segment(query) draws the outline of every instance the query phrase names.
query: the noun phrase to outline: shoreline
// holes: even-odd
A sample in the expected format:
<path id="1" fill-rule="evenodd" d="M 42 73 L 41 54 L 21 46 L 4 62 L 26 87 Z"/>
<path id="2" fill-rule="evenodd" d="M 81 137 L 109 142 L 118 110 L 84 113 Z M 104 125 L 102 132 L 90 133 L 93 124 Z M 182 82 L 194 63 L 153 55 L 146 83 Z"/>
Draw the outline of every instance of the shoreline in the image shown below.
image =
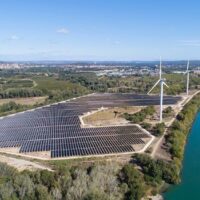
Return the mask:
<path id="1" fill-rule="evenodd" d="M 160 194 L 158 194 L 154 196 L 149 196 L 148 199 L 151 200 L 164 200 L 163 196 Z"/>
<path id="2" fill-rule="evenodd" d="M 174 157 L 180 162 L 179 169 L 179 176 L 180 182 L 182 181 L 181 178 L 181 172 L 183 168 L 183 163 L 185 151 L 185 146 L 186 148 L 188 138 L 190 134 L 191 129 L 195 119 L 196 119 L 196 117 L 200 111 L 200 103 L 197 102 L 200 101 L 198 98 L 200 96 L 199 91 L 197 94 L 192 97 L 194 98 L 192 98 L 184 105 L 183 109 L 190 110 L 191 105 L 194 105 L 190 102 L 195 101 L 196 110 L 195 108 L 194 113 L 193 115 L 192 113 L 192 122 L 187 125 L 187 130 L 188 130 L 186 134 L 185 135 L 184 141 L 184 145 L 182 146 L 183 152 L 181 152 L 182 154 L 182 158 L 178 158 Z M 153 200 L 164 200 L 163 194 L 168 190 L 170 186 L 174 186 L 178 184 L 166 185 L 165 183 L 161 188 L 161 192 L 154 196 L 149 196 L 146 198 Z M 169 135 L 173 133 L 173 130 L 169 130 L 172 132 L 168 133 Z M 183 117 L 187 116 L 187 112 L 183 114 L 186 115 Z M 182 113 L 182 109 L 181 111 L 178 113 Z M 170 127 L 169 128 L 174 124 L 172 123 Z M 174 122 L 178 120 L 176 118 L 176 120 Z M 173 157 L 172 153 L 171 156 Z M 187 107 L 188 105 L 188 109 Z"/>

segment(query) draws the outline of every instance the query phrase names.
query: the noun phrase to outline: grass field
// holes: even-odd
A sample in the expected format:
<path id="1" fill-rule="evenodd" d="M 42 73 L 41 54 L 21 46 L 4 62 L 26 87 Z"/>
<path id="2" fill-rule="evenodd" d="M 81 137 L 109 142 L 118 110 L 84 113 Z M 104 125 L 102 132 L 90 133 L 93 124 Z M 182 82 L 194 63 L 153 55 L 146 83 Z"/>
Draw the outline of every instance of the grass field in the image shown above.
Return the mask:
<path id="1" fill-rule="evenodd" d="M 33 105 L 37 103 L 39 104 L 44 102 L 47 97 L 45 96 L 41 97 L 34 97 L 24 98 L 20 98 L 4 99 L 0 99 L 0 105 L 7 103 L 11 101 L 12 101 L 18 104 L 27 105 Z"/>
<path id="2" fill-rule="evenodd" d="M 58 80 L 54 79 L 56 78 L 50 77 L 36 77 L 38 78 L 34 78 L 34 79 L 37 84 L 37 86 L 35 88 L 42 90 L 65 90 L 70 86 L 68 85 L 73 84 L 66 81 Z"/>

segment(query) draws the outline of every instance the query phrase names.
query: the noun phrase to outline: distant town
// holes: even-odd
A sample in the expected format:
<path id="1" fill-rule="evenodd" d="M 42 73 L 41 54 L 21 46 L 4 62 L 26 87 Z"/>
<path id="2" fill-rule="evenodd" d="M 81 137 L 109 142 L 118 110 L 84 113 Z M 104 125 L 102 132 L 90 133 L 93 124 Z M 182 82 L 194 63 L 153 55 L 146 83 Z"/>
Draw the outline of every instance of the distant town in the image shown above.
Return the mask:
<path id="1" fill-rule="evenodd" d="M 133 75 L 137 75 L 139 76 L 143 75 L 156 76 L 159 70 L 159 65 L 158 61 L 145 61 L 123 62 L 119 62 L 103 61 L 99 62 L 85 61 L 33 61 L 29 62 L 0 62 L 0 69 L 8 70 L 15 69 L 21 69 L 49 67 L 59 67 L 65 70 L 74 70 L 77 72 L 94 72 L 98 76 L 124 77 Z M 163 61 L 163 69 L 164 73 L 167 72 L 178 74 L 180 73 L 184 73 L 186 67 L 187 61 Z M 190 61 L 191 68 L 191 72 L 198 75 L 200 74 L 200 61 Z"/>

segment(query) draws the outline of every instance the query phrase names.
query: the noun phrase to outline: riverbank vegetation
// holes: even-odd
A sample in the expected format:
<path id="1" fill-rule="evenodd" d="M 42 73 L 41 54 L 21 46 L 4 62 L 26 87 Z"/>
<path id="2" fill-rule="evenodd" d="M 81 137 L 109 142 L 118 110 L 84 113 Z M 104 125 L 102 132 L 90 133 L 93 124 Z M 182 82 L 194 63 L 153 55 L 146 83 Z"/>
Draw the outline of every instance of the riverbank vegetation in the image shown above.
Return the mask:
<path id="1" fill-rule="evenodd" d="M 53 161 L 53 166 L 54 171 L 41 170 L 35 171 L 27 171 L 19 172 L 13 168 L 6 165 L 7 164 L 0 163 L 0 199 L 5 200 L 22 200 L 26 199 L 31 200 L 31 199 L 38 200 L 63 200 L 67 199 L 74 200 L 139 200 L 143 197 L 150 194 L 156 194 L 159 190 L 160 186 L 164 181 L 168 183 L 175 183 L 177 178 L 176 168 L 172 165 L 161 160 L 154 160 L 146 155 L 138 155 L 140 154 L 134 156 L 131 163 L 123 165 L 114 161 L 110 162 L 97 161 L 78 163 L 75 165 L 67 161 Z"/>
<path id="2" fill-rule="evenodd" d="M 137 164 L 141 169 L 144 174 L 145 179 L 152 187 L 155 191 L 161 183 L 161 182 L 165 182 L 169 184 L 176 184 L 180 182 L 180 174 L 182 166 L 182 162 L 184 153 L 184 149 L 187 138 L 196 115 L 200 108 L 200 94 L 198 94 L 188 103 L 184 107 L 180 113 L 178 114 L 176 119 L 168 130 L 167 134 L 165 137 L 165 145 L 167 150 L 171 156 L 171 161 L 155 160 L 147 155 L 140 154 L 133 156 L 133 163 Z"/>
<path id="3" fill-rule="evenodd" d="M 166 140 L 166 145 L 172 157 L 173 162 L 181 169 L 181 164 L 183 157 L 184 151 L 184 147 L 189 133 L 197 112 L 199 111 L 200 107 L 200 94 L 197 94 L 191 101 L 185 105 L 182 111 L 178 114 L 176 119 L 173 123 L 171 127 L 169 128 L 168 133 L 165 138 Z"/>
<path id="4" fill-rule="evenodd" d="M 31 200 L 31 199 L 38 200 L 63 200 L 67 199 L 74 200 L 139 200 L 147 194 L 156 193 L 158 187 L 162 180 L 171 181 L 173 176 L 173 171 L 168 164 L 161 161 L 155 161 L 145 155 L 137 155 L 134 157 L 135 163 L 123 165 L 114 161 L 110 162 L 105 162 L 81 163 L 77 166 L 69 165 L 66 163 L 69 161 L 54 161 L 55 166 L 54 171 L 39 170 L 37 171 L 27 171 L 19 172 L 13 168 L 6 165 L 7 164 L 0 163 L 0 199 L 5 200 L 22 200 L 26 199 Z M 136 164 L 142 168 L 140 170 L 136 165 Z"/>

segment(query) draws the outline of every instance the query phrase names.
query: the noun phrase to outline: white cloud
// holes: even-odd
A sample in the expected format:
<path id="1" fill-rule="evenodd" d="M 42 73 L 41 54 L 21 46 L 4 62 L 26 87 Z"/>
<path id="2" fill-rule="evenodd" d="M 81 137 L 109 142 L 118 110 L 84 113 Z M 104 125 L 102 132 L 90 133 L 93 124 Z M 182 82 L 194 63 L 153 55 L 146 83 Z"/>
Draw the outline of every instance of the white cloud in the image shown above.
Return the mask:
<path id="1" fill-rule="evenodd" d="M 200 40 L 183 40 L 179 41 L 180 44 L 184 46 L 200 46 Z"/>
<path id="2" fill-rule="evenodd" d="M 69 32 L 70 31 L 66 28 L 61 28 L 56 31 L 57 33 L 68 34 Z"/>
<path id="3" fill-rule="evenodd" d="M 11 35 L 9 39 L 12 40 L 19 40 L 20 38 L 16 35 Z"/>

